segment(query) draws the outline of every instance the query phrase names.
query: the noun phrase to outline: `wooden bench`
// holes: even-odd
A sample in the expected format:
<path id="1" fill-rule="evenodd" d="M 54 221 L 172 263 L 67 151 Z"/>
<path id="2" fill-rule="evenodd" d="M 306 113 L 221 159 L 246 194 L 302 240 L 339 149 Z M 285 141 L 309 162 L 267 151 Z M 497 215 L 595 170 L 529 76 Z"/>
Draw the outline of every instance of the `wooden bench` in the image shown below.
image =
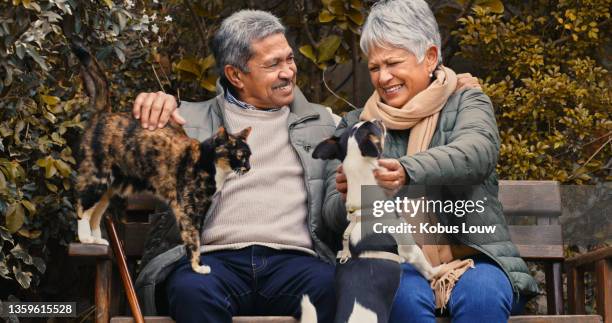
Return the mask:
<path id="1" fill-rule="evenodd" d="M 569 313 L 576 314 L 585 314 L 585 291 L 584 276 L 585 272 L 590 271 L 595 273 L 596 286 L 595 291 L 597 311 L 603 318 L 605 323 L 612 323 L 612 246 L 607 246 L 569 259 L 565 262 L 566 267 L 568 286 L 568 307 Z"/>
<path id="2" fill-rule="evenodd" d="M 562 266 L 564 258 L 563 253 L 562 232 L 558 220 L 561 210 L 560 192 L 558 183 L 553 181 L 500 181 L 500 197 L 509 225 L 510 235 L 524 260 L 543 263 L 545 271 L 548 316 L 522 316 L 512 317 L 509 322 L 518 323 L 572 323 L 576 322 L 593 323 L 603 322 L 599 315 L 563 315 Z M 132 317 L 120 316 L 110 317 L 122 313 L 126 313 L 123 296 L 119 287 L 117 275 L 112 275 L 112 249 L 106 246 L 72 243 L 69 247 L 69 255 L 94 260 L 96 265 L 95 302 L 97 307 L 96 322 L 111 322 L 116 323 L 133 322 Z M 133 271 L 135 263 L 143 253 L 144 241 L 150 225 L 146 222 L 121 222 L 119 234 L 130 267 Z M 152 211 L 154 203 L 149 199 L 141 197 L 129 199 L 126 209 L 126 214 L 135 213 L 143 214 Z M 297 321 L 290 317 L 235 317 L 234 323 L 296 323 Z M 163 323 L 172 322 L 169 317 L 145 317 L 147 322 Z M 444 318 L 440 318 L 438 322 L 450 322 Z"/>

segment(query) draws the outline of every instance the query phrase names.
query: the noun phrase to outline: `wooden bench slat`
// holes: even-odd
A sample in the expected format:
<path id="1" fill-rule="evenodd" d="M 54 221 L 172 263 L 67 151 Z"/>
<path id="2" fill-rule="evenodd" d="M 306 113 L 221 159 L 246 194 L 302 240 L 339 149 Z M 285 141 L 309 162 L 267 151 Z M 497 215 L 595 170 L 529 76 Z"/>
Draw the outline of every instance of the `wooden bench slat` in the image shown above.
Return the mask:
<path id="1" fill-rule="evenodd" d="M 519 181 L 503 180 L 499 182 L 499 198 L 502 203 L 505 216 L 527 216 L 550 217 L 558 217 L 561 212 L 560 187 L 558 182 L 554 181 Z"/>
<path id="2" fill-rule="evenodd" d="M 150 223 L 130 222 L 127 223 L 121 223 L 122 228 L 120 234 L 120 239 L 122 239 L 124 243 L 124 248 L 125 252 L 128 257 L 135 256 L 141 256 L 144 252 L 144 245 L 145 241 L 150 229 Z"/>
<path id="3" fill-rule="evenodd" d="M 299 323 L 296 319 L 292 317 L 277 316 L 259 317 L 233 317 L 233 323 Z M 145 323 L 175 323 L 170 317 L 154 316 L 149 316 L 145 317 Z M 121 317 L 113 317 L 110 321 L 110 323 L 133 323 L 134 321 L 132 317 L 123 316 Z"/>
<path id="4" fill-rule="evenodd" d="M 564 256 L 562 236 L 562 230 L 560 225 L 531 226 L 527 225 L 523 226 L 515 225 L 508 226 L 511 239 L 517 247 L 522 258 L 529 260 L 562 260 Z"/>
<path id="5" fill-rule="evenodd" d="M 565 262 L 568 267 L 578 267 L 587 264 L 591 264 L 599 260 L 603 259 L 612 258 L 612 245 L 607 247 L 601 248 L 593 251 L 567 259 Z"/>
<path id="6" fill-rule="evenodd" d="M 150 194 L 135 194 L 137 195 L 132 195 L 127 198 L 126 211 L 139 211 L 154 210 L 156 206 L 161 201 L 154 196 Z"/>
<path id="7" fill-rule="evenodd" d="M 70 243 L 68 247 L 68 255 L 72 257 L 91 257 L 106 258 L 111 259 L 111 249 L 109 246 L 97 244 L 88 244 L 78 243 Z"/>
<path id="8" fill-rule="evenodd" d="M 602 318 L 598 315 L 565 315 L 551 316 L 531 315 L 525 316 L 514 316 L 509 319 L 507 323 L 602 323 Z M 450 319 L 446 318 L 438 318 L 435 323 L 450 323 Z"/>
<path id="9" fill-rule="evenodd" d="M 602 323 L 602 318 L 598 315 L 568 315 L 552 316 L 530 315 L 524 316 L 514 316 L 509 319 L 508 323 L 578 323 Z M 235 317 L 232 323 L 297 323 L 297 320 L 291 317 Z M 145 321 L 148 323 L 175 323 L 170 317 L 158 317 L 145 317 Z M 133 317 L 123 317 L 114 317 L 109 321 L 112 323 L 133 323 Z M 436 323 L 448 323 L 451 321 L 447 318 L 438 318 Z"/>

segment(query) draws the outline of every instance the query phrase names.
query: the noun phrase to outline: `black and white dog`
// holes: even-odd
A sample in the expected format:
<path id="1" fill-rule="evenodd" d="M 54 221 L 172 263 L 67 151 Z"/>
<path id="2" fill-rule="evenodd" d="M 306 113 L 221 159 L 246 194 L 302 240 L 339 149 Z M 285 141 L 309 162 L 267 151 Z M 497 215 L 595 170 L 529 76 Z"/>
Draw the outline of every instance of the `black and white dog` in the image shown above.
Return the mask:
<path id="1" fill-rule="evenodd" d="M 348 186 L 346 203 L 347 217 L 350 223 L 343 236 L 343 250 L 339 253 L 340 263 L 336 267 L 336 290 L 338 303 L 335 323 L 387 323 L 395 294 L 399 285 L 401 274 L 400 263 L 405 261 L 412 264 L 425 278 L 430 279 L 437 272 L 437 268 L 432 268 L 421 250 L 415 243 L 397 244 L 395 238 L 388 234 L 370 234 L 362 237 L 361 231 L 362 185 L 377 185 L 372 171 L 378 168 L 377 160 L 382 156 L 386 131 L 382 122 L 374 120 L 357 123 L 338 137 L 331 137 L 318 144 L 313 153 L 313 157 L 326 160 L 339 159 L 342 163 Z M 317 322 L 315 309 L 306 295 L 302 302 L 302 323 L 312 323 Z"/>

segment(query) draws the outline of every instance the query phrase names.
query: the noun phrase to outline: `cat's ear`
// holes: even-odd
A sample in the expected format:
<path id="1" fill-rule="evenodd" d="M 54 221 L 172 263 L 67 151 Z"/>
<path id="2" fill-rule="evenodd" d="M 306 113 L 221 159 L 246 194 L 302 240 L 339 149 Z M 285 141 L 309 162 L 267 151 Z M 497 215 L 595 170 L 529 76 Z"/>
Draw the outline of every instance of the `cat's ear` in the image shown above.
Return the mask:
<path id="1" fill-rule="evenodd" d="M 317 145 L 313 153 L 313 158 L 326 160 L 339 159 L 340 155 L 341 148 L 339 142 L 339 137 L 334 136 L 324 140 Z"/>
<path id="2" fill-rule="evenodd" d="M 237 137 L 245 141 L 247 141 L 246 140 L 250 134 L 252 130 L 252 127 L 248 127 L 244 129 L 241 132 L 236 135 Z"/>
<path id="3" fill-rule="evenodd" d="M 217 137 L 222 138 L 227 138 L 227 132 L 224 126 L 220 126 L 217 132 Z"/>

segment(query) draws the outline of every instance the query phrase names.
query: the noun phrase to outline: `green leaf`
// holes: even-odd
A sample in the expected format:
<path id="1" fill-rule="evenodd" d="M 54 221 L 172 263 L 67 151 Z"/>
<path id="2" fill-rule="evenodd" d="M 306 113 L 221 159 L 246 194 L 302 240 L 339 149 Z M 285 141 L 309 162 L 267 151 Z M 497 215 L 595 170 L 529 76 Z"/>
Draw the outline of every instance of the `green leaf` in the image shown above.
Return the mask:
<path id="1" fill-rule="evenodd" d="M 16 267 L 14 265 L 13 267 L 13 271 L 15 275 L 15 278 L 24 289 L 28 289 L 30 286 L 32 273 L 30 272 L 26 272 L 22 271 Z"/>
<path id="2" fill-rule="evenodd" d="M 199 66 L 196 60 L 195 59 L 185 58 L 180 61 L 176 64 L 176 68 L 179 70 L 187 72 L 199 77 L 201 73 L 200 72 Z"/>
<path id="3" fill-rule="evenodd" d="M 125 53 L 124 52 L 120 47 L 116 46 L 114 46 L 113 49 L 121 63 L 125 63 L 126 59 Z"/>
<path id="4" fill-rule="evenodd" d="M 360 11 L 356 10 L 350 10 L 348 14 L 347 15 L 351 21 L 360 26 L 364 23 L 364 17 L 362 13 Z"/>
<path id="5" fill-rule="evenodd" d="M 56 160 L 58 159 L 54 160 L 54 164 L 55 168 L 59 171 L 60 175 L 65 178 L 69 177 L 72 171 L 72 169 L 68 164 L 61 160 Z"/>
<path id="6" fill-rule="evenodd" d="M 304 45 L 299 48 L 299 52 L 303 55 L 309 59 L 313 62 L 316 63 L 316 57 L 314 53 L 314 51 L 311 45 Z"/>
<path id="7" fill-rule="evenodd" d="M 33 263 L 32 256 L 20 245 L 22 244 L 17 244 L 14 248 L 10 250 L 11 254 L 16 258 L 21 260 L 26 264 L 30 265 Z"/>
<path id="8" fill-rule="evenodd" d="M 503 3 L 501 0 L 477 0 L 472 2 L 474 6 L 478 6 L 484 8 L 488 8 L 494 13 L 500 14 L 504 12 L 504 8 Z M 465 7 L 467 3 L 468 5 L 469 0 L 457 0 L 458 3 L 463 7 Z"/>
<path id="9" fill-rule="evenodd" d="M 7 267 L 6 263 L 2 262 L 0 262 L 0 277 L 1 277 L 5 279 L 12 279 L 12 278 L 8 276 L 10 272 L 9 271 L 8 267 Z"/>
<path id="10" fill-rule="evenodd" d="M 332 0 L 328 6 L 327 7 L 328 10 L 333 14 L 337 16 L 344 15 L 345 7 L 344 9 L 344 4 L 342 0 Z"/>
<path id="11" fill-rule="evenodd" d="M 50 178 L 57 174 L 57 169 L 55 165 L 55 160 L 50 156 L 48 156 L 43 159 L 36 160 L 36 164 L 40 167 L 45 169 L 45 178 Z"/>
<path id="12" fill-rule="evenodd" d="M 3 172 L 1 170 L 0 173 L 0 192 L 7 189 L 7 184 L 5 176 Z"/>
<path id="13" fill-rule="evenodd" d="M 36 209 L 35 205 L 28 200 L 24 200 L 26 199 L 22 200 L 21 199 L 21 204 L 28 210 L 31 215 L 35 214 L 36 213 Z"/>
<path id="14" fill-rule="evenodd" d="M 351 8 L 353 8 L 359 10 L 363 8 L 363 5 L 360 0 L 351 0 L 350 3 Z"/>
<path id="15" fill-rule="evenodd" d="M 11 234 L 16 232 L 23 226 L 25 218 L 24 210 L 21 204 L 13 203 L 8 208 L 6 218 L 6 226 L 8 230 Z"/>
<path id="16" fill-rule="evenodd" d="M 24 129 L 25 125 L 24 121 L 22 120 L 18 120 L 16 124 L 14 133 L 13 138 L 15 142 L 16 145 L 20 145 L 21 144 L 20 135 L 19 137 L 20 132 Z"/>
<path id="17" fill-rule="evenodd" d="M 338 49 L 340 45 L 342 40 L 340 36 L 336 35 L 330 35 L 321 41 L 318 47 L 318 53 L 317 62 L 324 62 L 333 59 L 335 55 L 336 50 Z"/>
<path id="18" fill-rule="evenodd" d="M 33 257 L 33 264 L 41 274 L 45 273 L 46 269 L 46 265 L 43 259 L 39 257 Z"/>
<path id="19" fill-rule="evenodd" d="M 52 123 L 55 123 L 57 120 L 56 116 L 51 113 L 47 111 L 44 111 L 43 113 L 44 117 Z"/>
<path id="20" fill-rule="evenodd" d="M 69 148 L 71 147 L 67 147 L 63 149 L 60 154 L 61 159 L 65 161 L 74 165 L 76 165 L 76 161 L 74 157 L 72 155 L 72 150 Z"/>
<path id="21" fill-rule="evenodd" d="M 319 14 L 318 18 L 319 22 L 324 23 L 326 23 L 334 20 L 335 18 L 335 16 L 325 9 L 323 9 Z"/>
<path id="22" fill-rule="evenodd" d="M 2 226 L 0 226 L 0 238 L 5 241 L 7 241 L 12 244 L 14 244 L 14 243 L 13 239 L 8 230 L 8 229 Z"/>
<path id="23" fill-rule="evenodd" d="M 60 101 L 60 98 L 56 96 L 41 95 L 41 98 L 44 103 L 48 105 L 53 106 L 57 105 Z"/>
<path id="24" fill-rule="evenodd" d="M 200 82 L 200 86 L 210 92 L 215 92 L 216 90 L 216 77 L 213 75 L 211 75 L 207 77 L 202 79 Z"/>
<path id="25" fill-rule="evenodd" d="M 47 181 L 45 181 L 45 184 L 47 188 L 48 189 L 52 192 L 57 193 L 58 189 L 58 187 L 52 183 L 51 183 Z"/>
<path id="26" fill-rule="evenodd" d="M 482 7 L 489 8 L 493 13 L 502 14 L 504 11 L 504 6 L 501 0 L 487 0 L 483 1 L 477 1 L 478 5 Z"/>
<path id="27" fill-rule="evenodd" d="M 8 122 L 5 122 L 0 125 L 0 136 L 4 137 L 8 137 L 9 136 L 13 133 L 12 129 L 8 127 Z"/>
<path id="28" fill-rule="evenodd" d="M 23 228 L 18 231 L 18 234 L 24 237 L 31 239 L 35 239 L 39 238 L 42 232 L 41 230 L 31 230 L 31 231 L 24 228 Z"/>
<path id="29" fill-rule="evenodd" d="M 48 71 L 50 69 L 49 68 L 45 61 L 43 57 L 41 56 L 34 50 L 29 47 L 25 47 L 25 52 L 29 54 L 34 60 L 44 71 Z"/>
<path id="30" fill-rule="evenodd" d="M 210 54 L 205 58 L 200 60 L 199 64 L 202 71 L 205 71 L 214 66 L 215 62 L 215 60 L 212 54 Z"/>

